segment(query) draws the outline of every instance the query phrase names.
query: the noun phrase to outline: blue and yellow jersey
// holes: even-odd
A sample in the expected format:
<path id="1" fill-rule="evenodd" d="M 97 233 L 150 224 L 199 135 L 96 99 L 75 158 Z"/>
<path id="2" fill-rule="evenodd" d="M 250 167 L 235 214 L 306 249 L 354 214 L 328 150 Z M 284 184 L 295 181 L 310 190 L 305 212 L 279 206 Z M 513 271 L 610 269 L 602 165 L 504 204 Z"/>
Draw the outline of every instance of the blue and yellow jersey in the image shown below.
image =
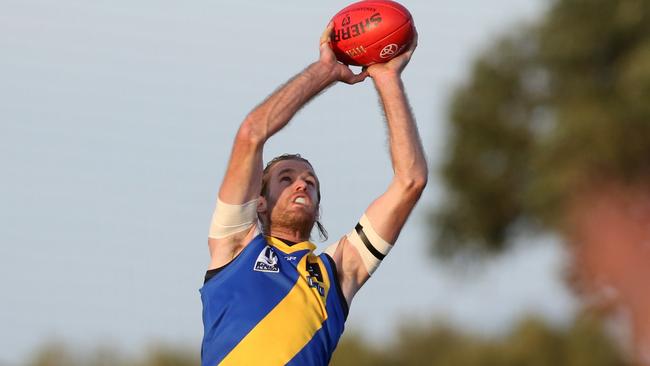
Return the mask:
<path id="1" fill-rule="evenodd" d="M 201 354 L 203 366 L 232 365 L 327 365 L 343 331 L 348 309 L 338 282 L 335 263 L 327 254 L 316 255 L 312 252 L 317 247 L 309 242 L 303 242 L 290 246 L 275 238 L 258 235 L 243 250 L 239 255 L 215 276 L 207 281 L 200 290 L 203 307 L 204 335 Z"/>

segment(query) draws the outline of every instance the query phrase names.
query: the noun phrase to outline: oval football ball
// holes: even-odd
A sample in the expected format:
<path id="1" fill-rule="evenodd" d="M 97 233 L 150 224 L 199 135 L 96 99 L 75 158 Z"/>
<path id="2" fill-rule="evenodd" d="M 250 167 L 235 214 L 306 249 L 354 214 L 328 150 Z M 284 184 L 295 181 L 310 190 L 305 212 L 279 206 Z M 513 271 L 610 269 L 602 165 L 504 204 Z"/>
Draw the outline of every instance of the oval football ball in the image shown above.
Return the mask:
<path id="1" fill-rule="evenodd" d="M 367 66 L 372 64 L 386 62 L 409 48 L 414 36 L 414 27 L 411 14 L 405 7 L 395 1 L 383 0 L 367 0 L 351 4 L 340 11 L 332 19 L 334 26 L 330 37 L 332 48 L 338 60 L 346 65 Z"/>

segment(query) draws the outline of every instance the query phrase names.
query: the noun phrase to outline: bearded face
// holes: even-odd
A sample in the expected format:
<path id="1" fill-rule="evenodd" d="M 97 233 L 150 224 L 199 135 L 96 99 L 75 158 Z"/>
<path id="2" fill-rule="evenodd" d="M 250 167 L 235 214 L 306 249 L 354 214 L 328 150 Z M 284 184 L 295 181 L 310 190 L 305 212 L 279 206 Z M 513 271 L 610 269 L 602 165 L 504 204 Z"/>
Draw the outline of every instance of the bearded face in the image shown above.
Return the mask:
<path id="1" fill-rule="evenodd" d="M 279 230 L 284 231 L 299 232 L 301 237 L 307 239 L 318 217 L 319 204 L 318 199 L 318 180 L 311 166 L 307 163 L 296 160 L 285 160 L 277 163 L 271 169 L 267 192 L 265 197 L 267 206 L 265 212 L 261 212 L 265 219 L 264 225 L 269 228 L 271 233 Z"/>

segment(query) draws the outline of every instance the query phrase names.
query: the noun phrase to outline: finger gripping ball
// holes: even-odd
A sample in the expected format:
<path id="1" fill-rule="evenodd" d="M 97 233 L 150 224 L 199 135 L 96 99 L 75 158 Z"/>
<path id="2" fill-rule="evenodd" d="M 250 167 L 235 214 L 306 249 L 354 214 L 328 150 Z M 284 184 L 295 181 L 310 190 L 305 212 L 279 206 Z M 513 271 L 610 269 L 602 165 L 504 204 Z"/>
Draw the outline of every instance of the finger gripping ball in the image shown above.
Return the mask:
<path id="1" fill-rule="evenodd" d="M 338 60 L 346 65 L 367 66 L 374 64 L 386 62 L 408 49 L 414 37 L 415 33 L 411 14 L 405 7 L 395 1 L 385 0 L 366 0 L 351 4 L 340 11 L 332 18 L 334 25 L 330 36 L 332 48 Z"/>

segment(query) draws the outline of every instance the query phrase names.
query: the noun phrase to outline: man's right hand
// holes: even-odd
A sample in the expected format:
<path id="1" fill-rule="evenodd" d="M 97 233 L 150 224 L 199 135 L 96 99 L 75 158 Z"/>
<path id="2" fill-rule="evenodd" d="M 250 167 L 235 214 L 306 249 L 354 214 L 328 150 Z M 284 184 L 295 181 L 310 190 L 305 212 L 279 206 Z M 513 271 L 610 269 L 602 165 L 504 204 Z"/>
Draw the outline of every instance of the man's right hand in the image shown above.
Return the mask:
<path id="1" fill-rule="evenodd" d="M 321 36 L 320 41 L 320 55 L 318 63 L 327 68 L 327 69 L 331 74 L 333 79 L 337 81 L 341 81 L 348 84 L 353 84 L 364 81 L 368 74 L 365 69 L 358 74 L 355 74 L 348 66 L 338 62 L 334 53 L 331 47 L 331 40 L 330 36 L 334 26 L 334 22 L 330 22 Z"/>

